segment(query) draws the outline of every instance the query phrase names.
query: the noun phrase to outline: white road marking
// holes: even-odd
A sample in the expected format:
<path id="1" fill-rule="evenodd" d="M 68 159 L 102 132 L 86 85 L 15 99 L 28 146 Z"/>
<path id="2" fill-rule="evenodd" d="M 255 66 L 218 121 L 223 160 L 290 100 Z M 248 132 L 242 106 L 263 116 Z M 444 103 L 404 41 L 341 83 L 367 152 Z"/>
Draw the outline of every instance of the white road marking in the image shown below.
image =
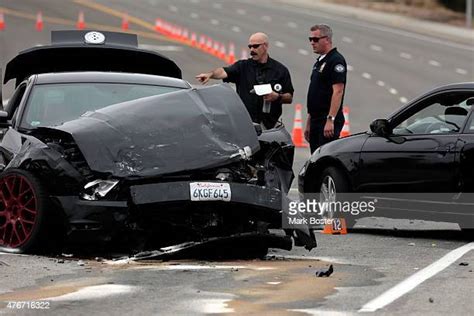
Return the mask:
<path id="1" fill-rule="evenodd" d="M 270 22 L 272 21 L 272 18 L 269 16 L 265 16 L 267 15 L 261 17 L 261 18 L 263 21 Z"/>
<path id="2" fill-rule="evenodd" d="M 232 308 L 228 308 L 228 302 L 232 301 L 232 299 L 205 299 L 207 300 L 202 300 L 202 312 L 205 314 L 217 314 L 232 313 L 236 311 Z"/>
<path id="3" fill-rule="evenodd" d="M 412 59 L 412 55 L 408 53 L 402 52 L 401 51 L 400 56 L 401 58 L 408 59 Z"/>
<path id="4" fill-rule="evenodd" d="M 222 9 L 222 4 L 218 3 L 214 3 L 213 6 L 213 8 L 218 9 Z"/>
<path id="5" fill-rule="evenodd" d="M 275 41 L 275 46 L 282 48 L 286 47 L 286 44 L 280 41 Z"/>
<path id="6" fill-rule="evenodd" d="M 175 6 L 171 5 L 168 7 L 170 11 L 175 12 L 179 11 L 177 10 L 179 9 Z"/>
<path id="7" fill-rule="evenodd" d="M 440 259 L 423 269 L 417 272 L 411 276 L 364 305 L 358 312 L 373 312 L 388 305 L 415 288 L 422 283 L 448 267 L 468 252 L 474 249 L 474 242 L 470 243 L 451 251 Z"/>
<path id="8" fill-rule="evenodd" d="M 215 19 L 211 19 L 211 21 L 210 21 L 212 25 L 219 25 L 220 22 L 219 21 Z"/>
<path id="9" fill-rule="evenodd" d="M 399 92 L 394 88 L 390 88 L 389 91 L 391 94 L 395 95 Z"/>
<path id="10" fill-rule="evenodd" d="M 288 255 L 275 255 L 269 254 L 270 257 L 275 256 L 273 257 L 279 258 L 297 260 L 306 260 L 321 261 L 339 264 L 349 264 L 352 262 L 343 259 L 330 257 L 324 257 L 308 256 Z"/>
<path id="11" fill-rule="evenodd" d="M 353 71 L 354 69 L 352 65 L 347 65 L 347 70 L 349 71 Z"/>
<path id="12" fill-rule="evenodd" d="M 348 43 L 353 43 L 353 39 L 348 37 L 344 37 L 343 36 L 342 41 Z"/>
<path id="13" fill-rule="evenodd" d="M 299 49 L 298 52 L 299 53 L 306 56 L 307 55 L 309 55 L 309 52 L 307 50 L 303 49 Z"/>
<path id="14" fill-rule="evenodd" d="M 322 310 L 318 309 L 314 308 L 316 309 L 289 309 L 288 311 L 303 313 L 315 316 L 344 316 L 351 315 L 350 313 L 341 311 Z"/>
<path id="15" fill-rule="evenodd" d="M 190 17 L 194 19 L 198 19 L 199 18 L 199 14 L 195 13 L 191 13 L 190 16 Z"/>
<path id="16" fill-rule="evenodd" d="M 383 51 L 383 48 L 377 45 L 372 45 L 374 44 L 370 45 L 370 49 L 372 49 L 372 50 L 380 52 Z"/>
<path id="17" fill-rule="evenodd" d="M 289 22 L 287 23 L 288 27 L 292 28 L 296 28 L 299 26 L 294 22 Z"/>
<path id="18" fill-rule="evenodd" d="M 439 62 L 435 60 L 431 60 L 430 59 L 429 64 L 436 67 L 440 67 L 441 66 L 440 62 Z"/>
<path id="19" fill-rule="evenodd" d="M 467 70 L 460 68 L 456 68 L 456 73 L 460 74 L 465 75 L 468 73 Z"/>
<path id="20" fill-rule="evenodd" d="M 379 80 L 378 82 L 377 80 L 377 85 L 381 87 L 384 87 L 385 86 L 385 82 Z"/>
<path id="21" fill-rule="evenodd" d="M 232 294 L 222 293 L 216 293 L 212 292 L 200 291 L 198 296 L 200 298 L 191 299 L 189 303 L 185 304 L 192 308 L 193 314 L 219 314 L 232 313 L 236 311 L 232 308 L 230 308 L 228 303 L 235 299 L 237 296 Z"/>
<path id="22" fill-rule="evenodd" d="M 174 51 L 178 52 L 183 51 L 183 47 L 182 46 L 166 45 L 156 45 L 140 44 L 139 47 L 143 49 L 155 51 Z"/>
<path id="23" fill-rule="evenodd" d="M 55 297 L 46 298 L 41 300 L 52 301 L 71 301 L 88 300 L 101 299 L 107 297 L 118 295 L 129 294 L 135 292 L 137 289 L 137 287 L 128 285 L 112 284 L 105 284 L 99 285 L 85 287 L 78 290 L 78 291 Z"/>
<path id="24" fill-rule="evenodd" d="M 238 9 L 237 12 L 237 13 L 241 15 L 245 15 L 246 14 L 246 10 L 242 9 Z"/>
<path id="25" fill-rule="evenodd" d="M 273 285 L 278 285 L 282 283 L 283 282 L 266 282 L 266 284 Z"/>
<path id="26" fill-rule="evenodd" d="M 232 32 L 233 31 L 238 33 L 239 32 L 241 32 L 241 31 L 240 27 L 236 26 L 233 26 L 232 28 Z"/>
<path id="27" fill-rule="evenodd" d="M 363 78 L 367 79 L 371 79 L 372 78 L 371 74 L 364 72 L 362 75 Z"/>
<path id="28" fill-rule="evenodd" d="M 401 103 L 405 103 L 409 100 L 405 97 L 400 97 L 399 99 Z"/>

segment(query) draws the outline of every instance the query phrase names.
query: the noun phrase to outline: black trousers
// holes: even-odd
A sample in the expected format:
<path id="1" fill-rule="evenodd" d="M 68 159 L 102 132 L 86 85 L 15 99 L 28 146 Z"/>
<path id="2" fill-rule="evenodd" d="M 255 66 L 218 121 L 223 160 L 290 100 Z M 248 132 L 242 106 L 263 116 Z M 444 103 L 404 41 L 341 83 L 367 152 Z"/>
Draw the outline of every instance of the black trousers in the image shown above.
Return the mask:
<path id="1" fill-rule="evenodd" d="M 331 138 L 326 138 L 324 135 L 324 128 L 327 121 L 327 117 L 314 117 L 316 118 L 311 117 L 310 126 L 310 149 L 312 153 L 319 147 L 334 140 L 339 138 L 342 129 L 345 121 L 344 116 L 338 114 L 334 122 L 334 136 Z"/>

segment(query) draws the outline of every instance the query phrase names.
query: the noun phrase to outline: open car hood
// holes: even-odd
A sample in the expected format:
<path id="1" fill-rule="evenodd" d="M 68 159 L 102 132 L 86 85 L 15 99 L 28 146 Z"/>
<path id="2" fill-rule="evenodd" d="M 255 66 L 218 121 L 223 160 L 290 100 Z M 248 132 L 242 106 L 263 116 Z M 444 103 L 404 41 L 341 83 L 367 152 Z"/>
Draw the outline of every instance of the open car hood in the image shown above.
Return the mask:
<path id="1" fill-rule="evenodd" d="M 6 65 L 4 83 L 16 78 L 16 85 L 33 74 L 71 71 L 108 71 L 149 74 L 172 77 L 181 79 L 182 75 L 180 69 L 173 61 L 162 55 L 151 51 L 144 50 L 137 48 L 137 35 L 131 34 L 108 32 L 73 31 L 52 31 L 52 45 L 35 47 L 21 52 Z M 96 33 L 102 35 L 104 40 L 96 43 L 90 43 L 85 39 Z"/>
<path id="2" fill-rule="evenodd" d="M 89 112 L 77 119 L 53 128 L 72 135 L 92 171 L 107 173 L 117 177 L 155 176 L 191 170 L 217 167 L 243 158 L 250 150 L 253 154 L 259 150 L 257 135 L 248 112 L 237 94 L 226 83 L 196 90 L 192 89 L 139 99 L 109 106 L 93 112 Z M 243 153 L 246 146 L 247 152 Z"/>

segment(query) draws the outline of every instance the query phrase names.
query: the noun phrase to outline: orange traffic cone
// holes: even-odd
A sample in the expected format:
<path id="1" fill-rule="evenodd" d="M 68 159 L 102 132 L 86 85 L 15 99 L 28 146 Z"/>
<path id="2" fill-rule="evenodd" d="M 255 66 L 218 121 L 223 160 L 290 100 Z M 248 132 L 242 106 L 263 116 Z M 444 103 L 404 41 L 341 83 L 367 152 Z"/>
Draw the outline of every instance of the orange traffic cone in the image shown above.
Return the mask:
<path id="1" fill-rule="evenodd" d="M 220 46 L 219 53 L 218 57 L 223 60 L 226 60 L 227 59 L 226 48 L 223 42 L 222 44 L 221 42 Z"/>
<path id="2" fill-rule="evenodd" d="M 343 109 L 344 119 L 345 117 L 345 121 L 342 131 L 341 129 L 340 137 L 343 137 L 350 136 L 350 129 L 349 114 L 350 110 L 348 106 L 344 106 Z"/>
<path id="3" fill-rule="evenodd" d="M 127 31 L 129 28 L 129 21 L 128 14 L 125 13 L 122 18 L 122 20 L 121 27 L 123 31 Z"/>
<path id="4" fill-rule="evenodd" d="M 213 42 L 212 38 L 208 37 L 207 38 L 205 49 L 205 51 L 208 53 L 212 53 L 213 46 Z"/>
<path id="5" fill-rule="evenodd" d="M 347 227 L 346 222 L 344 218 L 334 218 L 336 219 L 332 219 L 332 223 L 330 225 L 329 223 L 325 225 L 323 230 L 322 233 L 325 234 L 341 234 L 339 235 L 347 234 Z"/>
<path id="6" fill-rule="evenodd" d="M 292 139 L 295 146 L 295 147 L 306 148 L 308 147 L 308 145 L 305 141 L 303 136 L 302 115 L 302 105 L 300 104 L 296 104 L 295 109 L 295 113 L 294 124 L 292 132 Z"/>
<path id="7" fill-rule="evenodd" d="M 205 51 L 206 43 L 206 39 L 205 35 L 201 35 L 199 39 L 199 48 L 204 51 Z"/>
<path id="8" fill-rule="evenodd" d="M 84 15 L 83 11 L 80 11 L 78 16 L 78 20 L 76 26 L 76 27 L 78 30 L 82 30 L 85 29 L 86 25 L 85 22 Z"/>
<path id="9" fill-rule="evenodd" d="M 1 10 L 0 12 L 0 31 L 3 31 L 4 30 L 6 26 L 4 18 L 4 14 Z"/>
<path id="10" fill-rule="evenodd" d="M 189 33 L 188 29 L 184 29 L 182 33 L 182 40 L 186 42 L 190 41 L 189 40 Z"/>
<path id="11" fill-rule="evenodd" d="M 161 20 L 157 18 L 155 21 L 155 31 L 161 33 L 163 29 L 162 28 L 162 22 Z"/>
<path id="12" fill-rule="evenodd" d="M 43 22 L 42 13 L 41 11 L 37 13 L 36 18 L 36 29 L 39 33 L 40 32 L 43 30 Z"/>
<path id="13" fill-rule="evenodd" d="M 214 45 L 212 51 L 212 55 L 215 57 L 219 58 L 220 52 L 219 54 L 220 45 L 218 41 L 214 41 Z"/>
<path id="14" fill-rule="evenodd" d="M 228 64 L 233 64 L 235 61 L 235 47 L 233 43 L 230 43 L 229 46 L 229 54 L 227 60 Z"/>
<path id="15" fill-rule="evenodd" d="M 196 33 L 193 32 L 191 35 L 191 46 L 196 47 L 197 45 L 197 38 Z"/>

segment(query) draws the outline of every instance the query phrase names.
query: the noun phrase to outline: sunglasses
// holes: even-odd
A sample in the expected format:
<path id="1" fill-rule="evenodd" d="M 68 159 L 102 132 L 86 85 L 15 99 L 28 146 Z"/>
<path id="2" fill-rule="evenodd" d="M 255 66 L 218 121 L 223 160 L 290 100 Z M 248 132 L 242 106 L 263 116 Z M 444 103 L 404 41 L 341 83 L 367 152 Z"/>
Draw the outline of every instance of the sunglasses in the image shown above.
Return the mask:
<path id="1" fill-rule="evenodd" d="M 320 37 L 310 37 L 308 38 L 310 42 L 313 42 L 318 43 L 319 41 L 320 40 L 324 38 L 326 38 L 329 36 L 322 36 Z"/>
<path id="2" fill-rule="evenodd" d="M 262 43 L 258 44 L 249 44 L 248 47 L 249 49 L 253 48 L 256 49 L 260 47 L 260 46 L 264 44 L 265 43 Z"/>

